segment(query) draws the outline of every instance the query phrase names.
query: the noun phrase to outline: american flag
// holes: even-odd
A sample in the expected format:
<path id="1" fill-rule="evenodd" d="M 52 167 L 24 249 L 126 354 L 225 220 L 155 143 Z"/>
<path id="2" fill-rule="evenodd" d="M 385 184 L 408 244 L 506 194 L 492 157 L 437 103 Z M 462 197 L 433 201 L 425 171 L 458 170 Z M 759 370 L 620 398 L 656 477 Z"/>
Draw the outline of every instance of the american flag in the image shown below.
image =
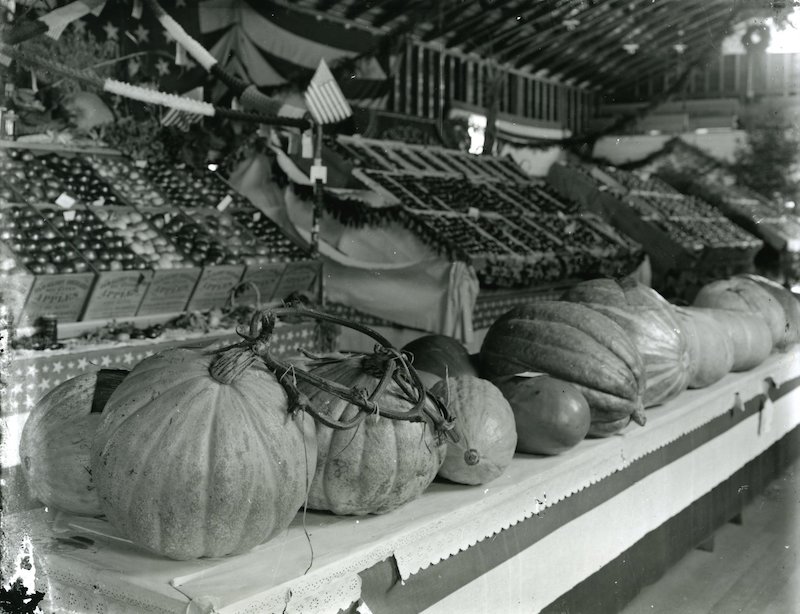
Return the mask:
<path id="1" fill-rule="evenodd" d="M 319 65 L 314 74 L 305 93 L 305 101 L 312 118 L 319 124 L 333 124 L 348 118 L 352 115 L 352 110 L 324 59 L 321 59 Z"/>
<path id="2" fill-rule="evenodd" d="M 191 125 L 200 121 L 203 116 L 199 114 L 193 114 L 175 109 L 170 109 L 163 114 L 160 121 L 161 125 L 166 127 L 173 126 L 183 131 L 188 131 Z M 196 100 L 203 100 L 203 87 L 198 87 L 182 95 Z"/>

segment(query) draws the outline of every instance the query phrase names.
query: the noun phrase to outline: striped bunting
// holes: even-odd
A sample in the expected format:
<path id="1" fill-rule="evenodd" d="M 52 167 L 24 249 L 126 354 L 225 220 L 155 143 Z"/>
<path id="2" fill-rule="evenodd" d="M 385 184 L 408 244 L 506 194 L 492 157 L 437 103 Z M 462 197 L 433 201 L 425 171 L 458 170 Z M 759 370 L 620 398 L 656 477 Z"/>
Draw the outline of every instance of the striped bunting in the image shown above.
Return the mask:
<path id="1" fill-rule="evenodd" d="M 268 92 L 272 88 L 279 88 L 290 81 L 301 82 L 310 80 L 322 58 L 330 65 L 337 61 L 349 59 L 375 46 L 378 41 L 375 34 L 355 27 L 347 28 L 343 25 L 294 9 L 289 5 L 268 0 L 200 0 L 197 11 L 199 34 L 198 40 L 208 48 L 220 63 L 220 67 Z M 385 68 L 376 57 L 365 57 L 338 86 L 350 105 L 364 108 L 384 108 L 389 94 L 390 84 Z"/>
<path id="2" fill-rule="evenodd" d="M 348 118 L 352 115 L 352 110 L 326 63 L 324 59 L 321 59 L 318 67 L 308 86 L 304 96 L 307 107 L 315 122 L 319 124 L 333 124 Z"/>

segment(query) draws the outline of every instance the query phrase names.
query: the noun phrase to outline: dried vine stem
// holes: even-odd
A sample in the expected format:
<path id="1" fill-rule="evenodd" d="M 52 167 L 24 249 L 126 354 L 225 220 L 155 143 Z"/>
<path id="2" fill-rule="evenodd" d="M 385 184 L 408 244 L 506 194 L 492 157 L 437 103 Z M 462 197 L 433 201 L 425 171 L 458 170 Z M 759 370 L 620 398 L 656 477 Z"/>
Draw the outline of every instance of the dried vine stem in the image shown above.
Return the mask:
<path id="1" fill-rule="evenodd" d="M 438 430 L 453 436 L 452 419 L 445 404 L 441 400 L 427 393 L 421 380 L 416 372 L 410 365 L 408 356 L 397 350 L 380 334 L 365 326 L 355 323 L 299 305 L 293 305 L 255 312 L 250 320 L 249 332 L 237 331 L 243 338 L 242 344 L 247 345 L 277 377 L 287 393 L 291 412 L 305 411 L 327 427 L 339 430 L 354 428 L 369 414 L 380 414 L 390 419 L 416 422 L 430 420 Z M 371 337 L 378 342 L 375 348 L 376 363 L 381 369 L 378 385 L 371 393 L 360 387 L 350 388 L 318 376 L 274 357 L 270 350 L 270 339 L 279 316 L 306 317 L 327 321 L 359 331 Z M 308 399 L 296 386 L 296 380 L 300 380 L 358 407 L 361 411 L 352 419 L 344 422 L 332 420 L 312 407 Z M 393 381 L 413 405 L 409 411 L 401 412 L 379 407 L 377 402 Z"/>

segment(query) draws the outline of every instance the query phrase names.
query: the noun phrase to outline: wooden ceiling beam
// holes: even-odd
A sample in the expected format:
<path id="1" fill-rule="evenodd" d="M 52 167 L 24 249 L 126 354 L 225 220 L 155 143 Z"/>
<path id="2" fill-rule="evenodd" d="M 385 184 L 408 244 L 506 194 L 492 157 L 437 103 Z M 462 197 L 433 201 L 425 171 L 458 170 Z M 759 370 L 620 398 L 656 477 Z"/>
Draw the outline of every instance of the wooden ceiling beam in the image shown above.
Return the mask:
<path id="1" fill-rule="evenodd" d="M 646 44 L 639 47 L 640 51 L 632 56 L 618 47 L 598 57 L 596 62 L 591 65 L 587 64 L 572 70 L 566 70 L 566 74 L 573 78 L 593 81 L 599 84 L 612 83 L 622 74 L 630 74 L 640 70 L 642 66 L 651 66 L 663 62 L 665 58 L 664 51 L 666 47 L 672 54 L 672 45 L 678 41 L 666 41 L 661 37 L 656 40 L 651 40 Z M 700 46 L 703 40 L 708 38 L 708 27 L 719 23 L 729 12 L 728 7 L 718 7 L 716 11 L 699 22 L 692 16 L 698 11 L 692 11 L 687 16 L 687 20 L 692 23 L 683 38 L 684 44 Z M 712 45 L 719 41 L 711 41 Z M 648 50 L 649 46 L 653 51 Z"/>
<path id="2" fill-rule="evenodd" d="M 521 2 L 517 0 L 499 0 L 498 4 L 490 10 L 486 11 L 482 10 L 476 13 L 455 21 L 442 36 L 447 47 L 458 47 L 462 44 L 476 37 L 487 39 L 491 36 L 493 31 L 499 29 L 510 17 L 519 12 Z M 522 4 L 528 4 L 523 0 Z"/>
<path id="3" fill-rule="evenodd" d="M 623 0 L 616 3 L 611 2 L 606 5 L 606 10 L 591 14 L 587 12 L 576 30 L 571 31 L 563 25 L 550 36 L 544 34 L 534 42 L 537 47 L 541 46 L 542 51 L 537 51 L 537 59 L 541 65 L 547 66 L 551 58 L 563 57 L 565 61 L 572 61 L 578 53 L 583 54 L 587 42 L 599 39 L 606 39 L 609 35 L 614 36 L 616 31 L 625 27 L 632 16 L 625 14 L 625 10 L 630 3 L 630 0 Z M 524 60 L 533 55 L 533 51 L 528 51 L 513 63 L 519 66 L 524 64 Z M 608 31 L 607 25 L 619 22 L 621 18 L 622 23 Z M 512 58 L 503 53 L 503 60 L 512 62 Z M 576 54 L 569 53 L 574 49 Z"/>
<path id="4" fill-rule="evenodd" d="M 482 42 L 474 46 L 469 47 L 470 51 L 482 51 L 490 45 L 502 47 L 503 55 L 529 43 L 530 37 L 534 35 L 538 26 L 550 20 L 554 20 L 553 13 L 562 10 L 565 6 L 570 4 L 572 0 L 563 0 L 554 6 L 550 5 L 543 8 L 544 1 L 525 11 L 521 15 L 520 25 L 514 24 L 506 30 L 495 35 L 491 41 Z"/>
<path id="5" fill-rule="evenodd" d="M 605 93 L 616 91 L 640 80 L 645 76 L 660 75 L 670 72 L 678 66 L 678 59 L 675 55 L 669 62 L 669 56 L 643 58 L 637 63 L 625 70 L 604 78 L 605 88 Z M 706 31 L 699 31 L 686 39 L 686 43 L 689 49 L 695 49 L 696 53 L 682 59 L 688 65 L 696 61 L 696 59 L 705 55 L 709 47 L 716 47 L 715 41 L 710 40 Z"/>
<path id="6" fill-rule="evenodd" d="M 544 8 L 540 5 L 531 11 L 530 9 L 519 14 L 520 19 L 515 21 L 509 26 L 497 33 L 488 41 L 481 37 L 475 36 L 470 44 L 464 46 L 464 50 L 468 52 L 472 51 L 481 52 L 489 46 L 505 51 L 509 46 L 513 45 L 515 40 L 523 38 L 526 32 L 530 32 L 537 24 L 541 24 L 543 20 L 551 17 L 554 11 L 562 9 L 559 5 L 551 6 Z"/>
<path id="7" fill-rule="evenodd" d="M 387 0 L 381 3 L 381 12 L 373 20 L 374 27 L 379 28 L 383 27 L 393 21 L 402 17 L 406 17 L 413 5 L 425 4 L 426 6 L 430 6 L 429 0 Z"/>
<path id="8" fill-rule="evenodd" d="M 428 34 L 423 40 L 429 41 L 435 39 L 440 39 L 447 46 L 455 48 L 459 43 L 457 39 L 466 33 L 474 35 L 477 27 L 498 13 L 499 8 L 503 15 L 508 9 L 507 5 L 520 0 L 499 0 L 489 9 L 483 9 L 476 0 L 472 0 L 467 8 L 462 4 L 452 8 L 447 14 L 444 29 L 434 35 Z"/>
<path id="9" fill-rule="evenodd" d="M 569 74 L 585 66 L 595 67 L 604 65 L 605 59 L 617 53 L 621 47 L 623 38 L 619 36 L 621 30 L 626 29 L 630 31 L 647 27 L 641 24 L 634 24 L 633 28 L 629 22 L 624 23 L 604 32 L 597 31 L 595 35 L 582 41 L 577 54 L 562 53 L 562 59 L 551 62 L 547 61 L 551 58 L 557 58 L 558 54 L 540 55 L 536 57 L 537 63 L 531 62 L 531 70 L 540 64 L 546 64 L 549 72 L 553 74 Z M 663 4 L 657 11 L 657 17 L 669 16 L 669 7 Z"/>

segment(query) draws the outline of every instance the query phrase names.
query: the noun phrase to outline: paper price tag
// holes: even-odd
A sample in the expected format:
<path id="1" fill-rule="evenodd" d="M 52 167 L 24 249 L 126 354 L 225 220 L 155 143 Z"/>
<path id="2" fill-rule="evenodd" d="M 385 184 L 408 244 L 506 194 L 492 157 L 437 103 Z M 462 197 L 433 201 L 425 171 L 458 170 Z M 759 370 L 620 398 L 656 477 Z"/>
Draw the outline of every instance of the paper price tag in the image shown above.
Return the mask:
<path id="1" fill-rule="evenodd" d="M 480 210 L 477 208 L 473 207 L 469 207 L 468 210 L 467 215 L 472 218 L 476 218 L 476 219 L 480 217 Z"/>
<path id="2" fill-rule="evenodd" d="M 63 213 L 63 217 L 65 221 L 69 222 L 74 220 L 76 216 L 76 211 L 74 210 L 64 210 Z"/>
<path id="3" fill-rule="evenodd" d="M 76 200 L 67 194 L 63 193 L 57 197 L 54 203 L 65 209 L 70 209 L 76 204 Z"/>
<path id="4" fill-rule="evenodd" d="M 217 210 L 221 212 L 228 208 L 228 207 L 233 201 L 232 195 L 228 194 L 216 205 Z"/>

